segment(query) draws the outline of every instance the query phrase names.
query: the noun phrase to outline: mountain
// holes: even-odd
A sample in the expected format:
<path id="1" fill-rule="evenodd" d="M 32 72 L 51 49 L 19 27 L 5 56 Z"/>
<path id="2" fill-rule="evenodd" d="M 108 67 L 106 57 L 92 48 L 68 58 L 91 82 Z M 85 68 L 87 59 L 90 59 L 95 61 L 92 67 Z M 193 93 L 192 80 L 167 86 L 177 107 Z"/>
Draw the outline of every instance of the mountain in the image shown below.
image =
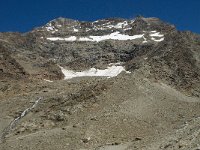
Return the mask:
<path id="1" fill-rule="evenodd" d="M 187 31 L 178 31 L 175 26 L 156 18 L 137 17 L 131 20 L 119 18 L 112 18 L 88 22 L 62 18 L 55 19 L 43 26 L 38 27 L 27 33 L 16 33 L 12 32 L 0 33 L 0 110 L 1 114 L 0 121 L 0 132 L 1 140 L 0 149 L 67 149 L 98 149 L 102 150 L 115 149 L 192 149 L 199 149 L 200 136 L 199 120 L 200 104 L 200 35 Z"/>

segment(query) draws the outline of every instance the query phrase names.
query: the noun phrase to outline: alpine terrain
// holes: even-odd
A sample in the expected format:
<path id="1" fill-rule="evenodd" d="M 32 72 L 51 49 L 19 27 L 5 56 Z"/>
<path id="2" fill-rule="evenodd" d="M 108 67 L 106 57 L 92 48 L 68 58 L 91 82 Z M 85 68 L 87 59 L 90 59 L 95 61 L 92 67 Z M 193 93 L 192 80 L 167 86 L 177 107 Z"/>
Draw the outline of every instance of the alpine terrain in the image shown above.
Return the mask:
<path id="1" fill-rule="evenodd" d="M 45 26 L 38 27 L 27 33 L 8 32 L 0 34 L 0 150 L 200 150 L 200 35 L 187 31 L 178 31 L 174 25 L 164 22 L 157 18 L 150 18 L 138 17 L 131 20 L 119 18 L 114 18 L 99 20 L 92 22 L 86 22 L 63 18 L 58 18 L 49 22 Z"/>

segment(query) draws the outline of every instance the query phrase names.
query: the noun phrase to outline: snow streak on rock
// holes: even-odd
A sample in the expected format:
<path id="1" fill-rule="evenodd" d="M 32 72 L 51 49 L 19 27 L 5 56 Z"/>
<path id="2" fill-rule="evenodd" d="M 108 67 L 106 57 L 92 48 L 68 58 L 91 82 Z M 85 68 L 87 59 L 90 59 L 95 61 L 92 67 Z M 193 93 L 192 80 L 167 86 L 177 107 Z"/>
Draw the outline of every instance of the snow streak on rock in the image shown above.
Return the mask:
<path id="1" fill-rule="evenodd" d="M 106 40 L 122 40 L 120 41 L 132 40 L 141 38 L 145 35 L 143 34 L 130 36 L 128 35 L 122 34 L 119 32 L 115 32 L 108 35 L 98 36 L 80 37 L 72 36 L 65 38 L 55 37 L 51 37 L 47 38 L 47 40 L 54 41 L 66 41 L 70 42 L 77 41 L 85 41 L 98 42 Z"/>
<path id="2" fill-rule="evenodd" d="M 49 82 L 53 82 L 53 81 L 46 79 L 44 79 L 44 81 Z"/>
<path id="3" fill-rule="evenodd" d="M 21 118 L 22 118 L 27 115 L 30 111 L 36 107 L 38 103 L 42 100 L 42 98 L 38 98 L 40 99 L 36 100 L 34 104 L 30 107 L 24 110 L 18 117 L 13 120 L 7 128 L 5 128 L 0 138 L 0 142 L 3 141 L 6 135 L 9 134 L 10 131 L 15 128 L 15 127 Z"/>
<path id="4" fill-rule="evenodd" d="M 151 35 L 151 40 L 155 41 L 156 42 L 160 42 L 164 40 L 164 35 L 159 32 L 153 31 L 151 31 L 150 37 Z"/>

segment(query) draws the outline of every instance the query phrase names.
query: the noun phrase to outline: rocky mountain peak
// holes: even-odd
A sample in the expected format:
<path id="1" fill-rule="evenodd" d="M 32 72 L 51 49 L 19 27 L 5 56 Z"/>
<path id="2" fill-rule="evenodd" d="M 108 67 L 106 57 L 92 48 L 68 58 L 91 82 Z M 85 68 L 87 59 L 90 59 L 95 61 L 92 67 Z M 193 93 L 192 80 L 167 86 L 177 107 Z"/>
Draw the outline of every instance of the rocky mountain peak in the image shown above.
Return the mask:
<path id="1" fill-rule="evenodd" d="M 81 71 L 92 68 L 104 68 L 111 63 L 117 63 L 122 62 L 126 66 L 129 71 L 146 63 L 152 67 L 155 67 L 155 71 L 158 64 L 162 65 L 166 65 L 167 68 L 172 68 L 167 72 L 174 76 L 174 75 L 179 67 L 175 69 L 170 65 L 179 63 L 181 67 L 185 60 L 193 73 L 189 75 L 195 76 L 198 71 L 194 69 L 198 63 L 199 61 L 197 56 L 198 50 L 191 49 L 191 47 L 198 47 L 198 38 L 195 38 L 197 42 L 194 42 L 194 34 L 183 33 L 176 30 L 175 26 L 164 22 L 157 18 L 150 18 L 138 17 L 134 19 L 111 18 L 98 20 L 93 22 L 81 21 L 63 18 L 58 18 L 51 21 L 45 25 L 37 28 L 32 31 L 22 35 L 9 33 L 1 34 L 1 41 L 3 45 L 9 49 L 14 49 L 17 55 L 12 56 L 17 60 L 16 62 L 26 68 L 28 66 L 23 64 L 28 61 L 31 69 L 24 69 L 27 73 L 25 74 L 33 74 L 33 70 L 39 74 L 39 70 L 45 70 L 45 77 L 53 79 L 57 78 L 59 79 L 63 77 L 62 72 L 59 73 L 60 68 L 58 66 L 66 67 L 72 70 Z M 181 68 L 183 74 L 189 68 Z M 178 59 L 177 59 L 180 55 L 185 56 Z M 186 60 L 187 56 L 190 58 L 190 61 Z M 191 64 L 196 62 L 194 68 Z M 163 74 L 157 72 L 160 76 L 164 76 Z M 173 59 L 170 58 L 173 52 Z M 177 76 L 172 78 L 177 78 Z"/>
<path id="2" fill-rule="evenodd" d="M 61 18 L 55 19 L 44 25 L 24 34 L 18 33 L 0 33 L 0 149 L 12 150 L 17 149 L 42 149 L 46 150 L 69 149 L 95 149 L 99 150 L 118 149 L 151 149 L 155 150 L 174 149 L 194 150 L 198 148 L 200 141 L 199 135 L 200 113 L 200 36 L 191 32 L 177 31 L 174 25 L 164 22 L 157 18 L 150 18 L 138 17 L 134 19 L 109 18 L 90 22 Z"/>

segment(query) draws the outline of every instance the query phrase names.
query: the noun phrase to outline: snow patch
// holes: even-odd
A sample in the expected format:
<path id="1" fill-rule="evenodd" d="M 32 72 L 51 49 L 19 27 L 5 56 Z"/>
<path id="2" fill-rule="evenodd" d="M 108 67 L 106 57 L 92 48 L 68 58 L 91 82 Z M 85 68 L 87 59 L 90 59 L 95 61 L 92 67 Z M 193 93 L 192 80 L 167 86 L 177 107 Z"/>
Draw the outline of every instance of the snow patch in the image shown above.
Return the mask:
<path id="1" fill-rule="evenodd" d="M 156 39 L 152 37 L 151 40 L 152 40 L 156 42 L 160 42 L 164 40 L 164 38 L 158 39 Z"/>
<path id="2" fill-rule="evenodd" d="M 90 31 L 92 29 L 86 28 L 86 32 Z"/>
<path id="3" fill-rule="evenodd" d="M 79 32 L 79 30 L 75 28 L 73 28 L 74 32 Z"/>
<path id="4" fill-rule="evenodd" d="M 135 22 L 134 18 L 132 21 L 131 19 L 131 24 Z"/>
<path id="5" fill-rule="evenodd" d="M 133 28 L 131 27 L 127 27 L 129 28 L 125 28 L 124 31 L 131 30 Z"/>
<path id="6" fill-rule="evenodd" d="M 151 35 L 151 40 L 155 41 L 156 42 L 160 42 L 164 40 L 164 35 L 159 32 L 155 31 L 151 31 L 150 37 Z M 159 38 L 161 39 L 156 39 L 155 37 Z"/>
<path id="7" fill-rule="evenodd" d="M 121 34 L 119 33 L 121 32 L 115 32 L 108 35 L 100 36 L 90 36 L 90 38 L 94 39 L 92 40 L 98 42 L 106 40 L 110 40 L 108 39 L 113 40 L 123 40 L 121 41 L 126 40 L 133 40 L 138 38 L 142 38 L 143 37 L 143 33 L 142 35 L 136 35 L 132 36 Z"/>
<path id="8" fill-rule="evenodd" d="M 117 29 L 125 28 L 128 24 L 128 22 L 126 21 L 122 22 L 117 24 L 118 25 L 112 26 Z"/>
<path id="9" fill-rule="evenodd" d="M 53 82 L 53 81 L 45 79 L 44 80 L 44 81 L 49 82 Z"/>
<path id="10" fill-rule="evenodd" d="M 61 25 L 57 25 L 58 28 L 59 26 L 59 28 L 63 26 Z"/>
<path id="11" fill-rule="evenodd" d="M 108 77 L 108 78 L 117 76 L 118 75 L 123 71 L 127 72 L 125 73 L 131 73 L 127 71 L 126 71 L 124 67 L 122 66 L 118 66 L 112 65 L 114 66 L 108 66 L 107 69 L 102 70 L 94 68 L 92 68 L 88 70 L 80 72 L 76 72 L 71 70 L 67 70 L 60 66 L 61 70 L 65 77 L 64 79 L 67 80 L 67 79 L 71 79 L 77 77 L 99 77 L 97 76 L 102 77 Z"/>
<path id="12" fill-rule="evenodd" d="M 85 37 L 81 37 L 77 40 L 80 41 L 91 41 L 92 43 L 93 39 L 91 38 Z"/>
<path id="13" fill-rule="evenodd" d="M 158 31 L 149 31 L 152 33 L 156 33 Z"/>
<path id="14" fill-rule="evenodd" d="M 51 23 L 48 23 L 46 27 L 45 27 L 47 31 L 51 31 L 53 33 L 57 32 L 59 30 L 57 29 L 53 26 L 52 25 Z"/>
<path id="15" fill-rule="evenodd" d="M 109 22 L 99 25 L 95 25 L 92 23 L 93 26 L 93 30 L 97 31 L 100 30 L 106 30 L 114 28 L 115 29 L 122 29 L 127 30 L 131 28 L 129 24 L 128 25 L 128 21 L 122 21 L 124 22 L 120 22 L 114 25 L 115 24 L 111 24 L 111 22 Z"/>
<path id="16" fill-rule="evenodd" d="M 144 35 L 143 37 L 144 41 L 141 43 L 147 43 L 148 42 L 146 38 L 145 37 Z"/>
<path id="17" fill-rule="evenodd" d="M 149 35 L 152 37 L 163 37 L 164 35 L 159 32 L 155 32 L 155 33 Z"/>
<path id="18" fill-rule="evenodd" d="M 50 27 L 46 27 L 47 31 L 53 31 L 55 29 L 53 27 L 49 26 Z"/>
<path id="19" fill-rule="evenodd" d="M 52 37 L 47 38 L 47 40 L 56 41 L 71 41 L 69 42 L 76 41 L 85 41 L 98 42 L 106 40 L 121 40 L 123 41 L 128 40 L 132 40 L 141 38 L 145 35 L 143 34 L 139 35 L 135 35 L 131 36 L 122 34 L 119 32 L 115 32 L 108 35 L 98 36 L 96 36 L 82 37 L 78 38 L 74 36 L 68 37 L 68 38 Z"/>
<path id="20" fill-rule="evenodd" d="M 74 36 L 72 36 L 67 38 L 53 37 L 47 38 L 47 40 L 56 41 L 72 41 L 70 42 L 76 41 L 77 38 Z"/>

